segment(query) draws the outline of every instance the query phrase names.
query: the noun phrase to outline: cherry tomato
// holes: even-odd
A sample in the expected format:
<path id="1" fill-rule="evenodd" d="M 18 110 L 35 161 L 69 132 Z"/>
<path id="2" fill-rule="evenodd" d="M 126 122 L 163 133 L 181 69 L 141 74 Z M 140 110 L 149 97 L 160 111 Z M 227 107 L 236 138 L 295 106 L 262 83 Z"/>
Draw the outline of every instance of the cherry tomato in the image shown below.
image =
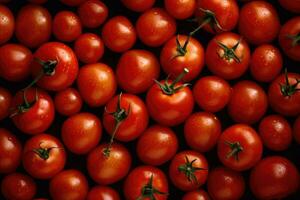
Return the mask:
<path id="1" fill-rule="evenodd" d="M 188 192 L 183 196 L 182 200 L 211 200 L 211 199 L 206 191 L 202 190 L 196 190 Z"/>
<path id="2" fill-rule="evenodd" d="M 15 20 L 13 14 L 8 7 L 4 6 L 5 5 L 0 5 L 0 45 L 1 45 L 7 42 L 13 36 L 15 25 Z"/>
<path id="3" fill-rule="evenodd" d="M 0 87 L 0 121 L 7 117 L 9 115 L 11 102 L 12 102 L 12 96 L 10 92 L 6 88 Z"/>
<path id="4" fill-rule="evenodd" d="M 56 94 L 54 100 L 55 107 L 58 113 L 59 113 L 66 116 L 70 116 L 77 113 L 81 110 L 82 104 L 83 104 L 82 99 L 79 93 L 76 89 L 72 88 L 67 88 L 67 89 L 60 91 L 57 93 Z"/>
<path id="5" fill-rule="evenodd" d="M 295 121 L 293 127 L 293 135 L 297 143 L 300 144 L 300 115 Z"/>
<path id="6" fill-rule="evenodd" d="M 169 14 L 173 17 L 177 19 L 186 19 L 190 17 L 194 14 L 196 7 L 196 0 L 175 0 L 164 0 L 164 4 L 165 8 Z"/>
<path id="7" fill-rule="evenodd" d="M 104 186 L 96 186 L 91 189 L 90 190 L 87 196 L 87 199 L 85 200 L 120 200 L 120 199 L 119 195 L 117 191 L 110 187 Z"/>
<path id="8" fill-rule="evenodd" d="M 136 12 L 143 12 L 151 8 L 155 2 L 155 0 L 121 0 L 122 3 L 129 9 Z"/>
<path id="9" fill-rule="evenodd" d="M 300 0 L 278 0 L 278 1 L 282 7 L 286 9 L 291 12 L 298 13 L 300 13 Z"/>
<path id="10" fill-rule="evenodd" d="M 87 0 L 61 0 L 59 1 L 68 6 L 78 6 Z"/>

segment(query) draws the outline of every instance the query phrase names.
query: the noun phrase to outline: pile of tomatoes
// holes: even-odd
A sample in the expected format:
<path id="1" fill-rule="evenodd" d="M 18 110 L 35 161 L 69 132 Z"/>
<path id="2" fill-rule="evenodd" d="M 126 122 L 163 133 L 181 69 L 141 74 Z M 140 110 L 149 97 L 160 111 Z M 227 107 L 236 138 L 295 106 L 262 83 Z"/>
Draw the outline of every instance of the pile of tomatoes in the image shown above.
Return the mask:
<path id="1" fill-rule="evenodd" d="M 1 199 L 14 200 L 86 200 L 177 200 L 300 199 L 300 150 L 300 0 L 265 1 L 261 0 L 105 0 L 0 0 L 0 169 Z"/>

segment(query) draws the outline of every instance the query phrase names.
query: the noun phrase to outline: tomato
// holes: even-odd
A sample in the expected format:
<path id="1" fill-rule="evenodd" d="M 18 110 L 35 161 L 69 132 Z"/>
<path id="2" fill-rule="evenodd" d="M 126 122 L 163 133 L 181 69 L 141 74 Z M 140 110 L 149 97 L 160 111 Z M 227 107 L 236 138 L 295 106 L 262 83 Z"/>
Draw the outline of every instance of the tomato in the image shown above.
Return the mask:
<path id="1" fill-rule="evenodd" d="M 83 104 L 82 99 L 79 93 L 76 89 L 72 88 L 67 88 L 67 89 L 57 92 L 55 96 L 54 101 L 55 107 L 57 112 L 63 115 L 68 116 L 78 113 L 81 109 Z"/>
<path id="2" fill-rule="evenodd" d="M 228 104 L 228 114 L 235 122 L 242 123 L 252 124 L 260 120 L 264 115 L 267 109 L 268 105 L 268 99 L 266 94 L 264 90 L 257 83 L 250 81 L 241 81 L 236 84 L 233 87 L 231 98 Z"/>
<path id="3" fill-rule="evenodd" d="M 0 87 L 0 121 L 4 119 L 9 115 L 11 102 L 12 102 L 12 96 L 10 92 L 6 88 Z"/>
<path id="4" fill-rule="evenodd" d="M 169 128 L 162 126 L 158 125 L 154 125 L 150 127 L 139 137 L 136 148 L 136 151 L 138 156 L 141 161 L 146 164 L 155 166 L 164 164 L 165 163 L 171 159 L 176 153 L 178 148 L 178 141 L 177 137 L 173 131 Z"/>
<path id="5" fill-rule="evenodd" d="M 236 124 L 227 128 L 221 135 L 219 139 L 217 148 L 218 156 L 221 162 L 227 167 L 237 171 L 243 171 L 251 168 L 261 159 L 263 148 L 262 142 L 260 138 L 254 129 L 247 125 L 241 124 Z"/>
<path id="6" fill-rule="evenodd" d="M 79 5 L 79 6 L 77 11 L 80 19 L 83 26 L 89 28 L 96 28 L 103 24 L 106 19 L 107 19 L 108 15 L 108 9 L 107 7 L 102 1 L 98 0 L 86 0 L 86 1 Z"/>
<path id="7" fill-rule="evenodd" d="M 166 177 L 164 173 L 160 169 L 150 166 L 139 166 L 132 170 L 127 177 L 125 181 L 123 190 L 126 200 L 148 199 L 163 200 L 167 200 L 167 196 L 169 188 L 168 187 L 168 182 Z"/>
<path id="8" fill-rule="evenodd" d="M 205 55 L 205 58 L 208 69 L 214 74 L 221 77 L 221 78 L 229 80 L 238 78 L 243 75 L 246 71 L 248 67 L 250 60 L 250 51 L 249 47 L 247 43 L 240 35 L 230 32 L 226 32 L 215 36 L 208 44 Z"/>
<path id="9" fill-rule="evenodd" d="M 9 81 L 21 81 L 28 77 L 30 73 L 30 66 L 33 58 L 32 55 L 31 51 L 29 49 L 22 45 L 14 44 L 4 44 L 0 49 L 0 75 L 5 79 Z"/>
<path id="10" fill-rule="evenodd" d="M 68 6 L 78 6 L 87 0 L 60 0 L 60 2 Z"/>
<path id="11" fill-rule="evenodd" d="M 300 144 L 300 115 L 295 121 L 293 127 L 293 135 L 297 143 Z"/>
<path id="12" fill-rule="evenodd" d="M 277 11 L 273 6 L 273 5 L 265 1 L 253 1 L 244 5 L 240 11 L 239 26 L 238 28 L 241 35 L 250 43 L 255 45 L 259 45 L 265 43 L 271 42 L 277 37 L 280 27 L 280 23 Z"/>
<path id="13" fill-rule="evenodd" d="M 211 112 L 217 112 L 221 110 L 227 105 L 229 101 L 231 96 L 232 90 L 228 82 L 221 78 L 217 76 L 207 76 L 200 78 L 195 84 L 193 90 L 193 94 L 196 102 L 200 108 L 206 111 Z"/>
<path id="14" fill-rule="evenodd" d="M 186 19 L 190 17 L 194 14 L 196 7 L 196 0 L 175 0 L 164 0 L 164 4 L 165 8 L 170 15 L 177 19 Z"/>
<path id="15" fill-rule="evenodd" d="M 250 176 L 250 187 L 253 193 L 257 198 L 262 199 L 282 199 L 297 191 L 299 187 L 299 173 L 297 169 L 294 164 L 287 159 L 283 157 L 277 156 L 270 156 L 272 157 L 267 157 L 260 161 L 252 170 Z"/>
<path id="16" fill-rule="evenodd" d="M 298 13 L 300 13 L 300 0 L 278 0 L 278 1 L 282 7 L 286 9 L 291 12 Z"/>
<path id="17" fill-rule="evenodd" d="M 118 53 L 126 51 L 132 48 L 136 41 L 136 32 L 134 27 L 127 17 L 123 16 L 116 16 L 112 18 L 111 18 L 103 25 L 102 32 L 102 37 L 104 42 L 106 46 L 107 47 L 111 50 Z"/>
<path id="18" fill-rule="evenodd" d="M 198 188 L 204 184 L 206 182 L 208 174 L 208 164 L 206 158 L 201 154 L 195 151 L 189 150 L 185 151 L 180 152 L 174 156 L 169 167 L 169 176 L 172 182 L 175 186 L 181 190 L 185 191 L 189 191 L 194 190 Z"/>
<path id="19" fill-rule="evenodd" d="M 155 0 L 121 0 L 122 3 L 129 9 L 136 12 L 143 12 L 151 8 L 155 2 Z"/>
<path id="20" fill-rule="evenodd" d="M 176 30 L 176 21 L 164 10 L 160 8 L 153 8 L 146 11 L 142 14 L 139 17 L 136 23 L 136 28 L 139 39 L 146 45 L 152 47 L 156 47 L 160 46 L 169 40 L 175 34 Z"/>
<path id="21" fill-rule="evenodd" d="M 50 96 L 44 91 L 40 89 L 34 88 L 28 88 L 30 89 L 20 91 L 13 97 L 11 107 L 12 112 L 11 115 L 13 122 L 18 129 L 27 134 L 36 134 L 41 133 L 48 129 L 52 123 L 54 119 L 55 113 L 54 104 Z"/>
<path id="22" fill-rule="evenodd" d="M 245 182 L 243 177 L 240 173 L 224 167 L 218 167 L 212 170 L 211 170 L 209 174 L 207 183 L 208 191 L 212 199 L 221 200 L 237 200 L 241 199 L 244 193 L 245 189 Z"/>
<path id="23" fill-rule="evenodd" d="M 116 91 L 117 85 L 115 76 L 113 70 L 107 65 L 103 63 L 96 63 L 94 64 L 89 64 L 81 67 L 77 79 L 77 84 L 80 94 L 83 99 L 88 105 L 92 107 L 96 107 L 104 105 L 106 102 L 112 98 Z"/>
<path id="24" fill-rule="evenodd" d="M 47 179 L 51 178 L 58 173 L 64 168 L 66 161 L 66 154 L 65 150 L 63 146 L 59 140 L 53 136 L 48 134 L 39 134 L 26 141 L 23 152 L 22 159 L 23 165 L 25 170 L 33 177 L 39 179 Z"/>
<path id="25" fill-rule="evenodd" d="M 280 115 L 270 115 L 263 118 L 259 125 L 259 133 L 262 140 L 265 146 L 273 151 L 282 151 L 288 149 L 292 141 L 292 129 L 288 121 Z"/>
<path id="26" fill-rule="evenodd" d="M 70 11 L 59 11 L 55 16 L 53 20 L 52 29 L 53 33 L 56 38 L 57 39 L 64 42 L 69 42 L 73 41 L 81 35 L 82 31 L 82 26 L 79 17 L 74 13 Z"/>
<path id="27" fill-rule="evenodd" d="M 16 22 L 15 33 L 17 38 L 20 42 L 21 43 L 30 48 L 36 48 L 38 47 L 49 40 L 51 35 L 52 19 L 50 14 L 47 9 L 38 5 L 32 4 L 31 5 L 27 5 L 21 8 L 17 15 Z"/>
<path id="28" fill-rule="evenodd" d="M 101 38 L 96 35 L 97 34 L 89 33 L 84 33 L 78 37 L 74 44 L 74 50 L 77 57 L 81 62 L 89 64 L 91 63 L 95 63 L 101 59 L 104 53 L 104 44 Z"/>
<path id="29" fill-rule="evenodd" d="M 117 191 L 110 187 L 104 186 L 94 186 L 89 192 L 86 200 L 120 200 L 120 199 L 119 195 Z"/>
<path id="30" fill-rule="evenodd" d="M 86 154 L 95 147 L 99 142 L 101 138 L 102 134 L 102 126 L 100 120 L 94 115 L 90 113 L 80 113 L 73 115 L 66 120 L 63 124 L 61 129 L 62 139 L 67 148 L 72 152 L 76 154 Z"/>
<path id="31" fill-rule="evenodd" d="M 65 170 L 61 172 L 52 178 L 50 182 L 49 191 L 52 198 L 52 199 L 59 200 L 85 200 L 88 192 L 88 183 L 86 178 L 80 171 L 72 169 L 68 169 L 70 170 Z"/>
<path id="32" fill-rule="evenodd" d="M 195 112 L 186 119 L 184 126 L 184 136 L 188 146 L 200 152 L 205 152 L 209 151 L 216 145 L 220 135 L 221 135 L 221 124 L 218 118 L 213 114 L 206 112 Z"/>
<path id="33" fill-rule="evenodd" d="M 128 150 L 124 146 L 120 144 L 115 143 L 110 146 L 107 144 L 102 144 L 94 149 L 88 154 L 87 161 L 87 169 L 90 176 L 93 180 L 99 184 L 104 185 L 112 184 L 119 181 L 125 177 L 128 173 L 131 166 L 131 162 L 132 158 Z M 109 147 L 109 157 L 105 152 Z"/>
<path id="34" fill-rule="evenodd" d="M 279 50 L 279 49 L 272 45 L 266 44 L 264 44 L 257 47 L 252 54 L 251 58 L 250 67 L 250 71 L 253 78 L 258 81 L 263 82 L 269 82 L 275 79 L 280 73 L 283 65 L 283 61 L 282 56 Z"/>
<path id="35" fill-rule="evenodd" d="M 281 28 L 279 35 L 279 43 L 285 54 L 290 58 L 297 61 L 300 61 L 300 17 L 294 17 L 285 23 Z"/>
<path id="36" fill-rule="evenodd" d="M 159 78 L 160 70 L 160 66 L 158 61 L 154 54 L 146 50 L 142 50 L 134 49 L 126 52 L 120 57 L 116 70 L 116 75 L 119 86 L 126 91 L 135 94 L 144 92 L 153 85 L 155 79 Z"/>
<path id="37" fill-rule="evenodd" d="M 1 5 L 0 6 L 0 45 L 1 45 L 7 42 L 13 36 L 15 25 L 15 20 L 13 14 L 7 6 Z"/>
<path id="38" fill-rule="evenodd" d="M 3 173 L 8 173 L 12 172 L 16 170 L 20 163 L 21 156 L 22 152 L 22 146 L 20 142 L 16 136 L 6 129 L 0 128 L 0 174 Z"/>
<path id="39" fill-rule="evenodd" d="M 160 56 L 160 60 L 162 67 L 166 74 L 169 74 L 173 78 L 177 76 L 182 72 L 185 67 L 190 71 L 183 79 L 185 81 L 190 81 L 196 78 L 202 70 L 204 66 L 204 50 L 202 44 L 195 39 L 191 37 L 184 35 L 178 35 L 173 37 L 168 41 L 164 45 L 161 51 Z"/>
<path id="40" fill-rule="evenodd" d="M 196 190 L 188 192 L 183 196 L 182 200 L 210 200 L 210 198 L 206 191 L 202 190 Z"/>
<path id="41" fill-rule="evenodd" d="M 13 173 L 6 176 L 2 179 L 1 186 L 1 192 L 5 199 L 10 200 L 32 200 L 34 196 L 36 193 L 37 188 L 36 184 L 32 178 L 24 174 L 18 173 Z"/>

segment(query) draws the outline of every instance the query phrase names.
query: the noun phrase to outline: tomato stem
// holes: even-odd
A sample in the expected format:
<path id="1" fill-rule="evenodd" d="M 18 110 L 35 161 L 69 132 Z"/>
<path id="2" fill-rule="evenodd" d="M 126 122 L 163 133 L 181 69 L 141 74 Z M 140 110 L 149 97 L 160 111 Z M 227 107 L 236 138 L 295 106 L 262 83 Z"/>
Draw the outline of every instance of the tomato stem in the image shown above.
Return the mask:
<path id="1" fill-rule="evenodd" d="M 231 158 L 229 157 L 234 157 L 236 161 L 237 160 L 238 162 L 239 158 L 239 153 L 243 151 L 243 148 L 239 142 L 231 142 L 233 143 L 226 141 L 225 140 L 225 144 L 228 145 L 231 149 L 231 150 L 226 156 L 227 159 Z"/>
<path id="2" fill-rule="evenodd" d="M 286 37 L 292 40 L 292 47 L 296 47 L 295 46 L 300 44 L 300 33 L 296 34 L 298 35 L 287 35 Z"/>
<path id="3" fill-rule="evenodd" d="M 230 60 L 232 59 L 238 63 L 242 62 L 241 61 L 239 57 L 237 56 L 235 52 L 240 43 L 242 39 L 241 37 L 236 44 L 231 48 L 230 48 L 219 41 L 215 40 L 219 47 L 223 49 L 224 53 L 223 55 L 218 55 L 222 58 L 224 58 L 229 61 Z"/>
<path id="4" fill-rule="evenodd" d="M 300 79 L 295 78 L 296 82 L 296 83 L 292 85 L 291 85 L 289 81 L 287 68 L 284 69 L 285 77 L 285 84 L 280 84 L 279 82 L 280 88 L 280 90 L 283 96 L 288 97 L 290 97 L 298 91 L 300 91 L 300 88 L 297 88 L 300 83 Z"/>
<path id="5" fill-rule="evenodd" d="M 32 150 L 32 151 L 38 155 L 38 156 L 44 160 L 47 160 L 50 156 L 50 151 L 53 149 L 57 148 L 61 148 L 62 147 L 57 147 L 43 148 L 42 146 L 41 148 L 42 141 L 39 146 L 40 146 L 40 147 Z"/>
<path id="6" fill-rule="evenodd" d="M 168 195 L 167 193 L 163 192 L 162 192 L 158 190 L 154 187 L 153 186 L 153 174 L 151 174 L 151 176 L 148 182 L 145 186 L 143 186 L 141 190 L 141 195 L 135 200 L 141 200 L 145 199 L 156 200 L 156 199 L 154 195 L 156 194 L 163 195 Z"/>
<path id="7" fill-rule="evenodd" d="M 189 42 L 191 36 L 189 34 L 187 37 L 186 41 L 185 41 L 183 46 L 180 44 L 178 34 L 176 37 L 176 49 L 177 53 L 170 59 L 174 59 L 178 57 L 183 56 L 187 53 L 187 46 Z"/>
<path id="8" fill-rule="evenodd" d="M 179 166 L 178 169 L 180 172 L 184 173 L 188 180 L 188 181 L 193 182 L 196 184 L 198 184 L 198 182 L 197 178 L 195 174 L 196 171 L 201 170 L 206 170 L 208 169 L 195 167 L 193 166 L 194 162 L 198 159 L 195 159 L 190 162 L 187 156 L 185 156 L 186 161 L 185 164 Z"/>

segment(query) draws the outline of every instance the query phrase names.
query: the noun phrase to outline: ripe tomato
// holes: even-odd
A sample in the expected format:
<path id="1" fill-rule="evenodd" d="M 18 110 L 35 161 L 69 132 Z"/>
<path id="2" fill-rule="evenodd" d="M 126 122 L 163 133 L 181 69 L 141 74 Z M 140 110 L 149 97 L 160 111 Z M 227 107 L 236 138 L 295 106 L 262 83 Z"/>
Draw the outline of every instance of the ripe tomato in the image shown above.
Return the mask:
<path id="1" fill-rule="evenodd" d="M 168 13 L 173 17 L 177 19 L 182 19 L 180 20 L 186 19 L 190 17 L 194 14 L 196 7 L 196 0 L 175 0 L 164 0 L 164 6 Z"/>
<path id="2" fill-rule="evenodd" d="M 155 55 L 149 51 L 143 50 L 139 50 L 130 50 L 124 53 L 119 60 L 116 70 L 116 75 L 119 86 L 126 91 L 135 94 L 145 92 L 148 88 L 152 86 L 154 82 L 153 80 L 158 79 L 160 72 L 160 66 L 158 61 Z"/>
<path id="3" fill-rule="evenodd" d="M 9 115 L 11 102 L 12 102 L 12 96 L 10 92 L 6 88 L 0 87 L 0 121 L 7 117 Z"/>
<path id="4" fill-rule="evenodd" d="M 160 8 L 153 8 L 146 11 L 142 14 L 139 17 L 136 23 L 136 28 L 139 39 L 146 45 L 152 47 L 156 47 L 160 46 L 170 39 L 175 33 L 176 31 L 176 21 L 164 10 Z"/>
<path id="5" fill-rule="evenodd" d="M 300 0 L 278 0 L 278 1 L 282 7 L 286 9 L 291 12 L 298 13 L 300 13 Z"/>
<path id="6" fill-rule="evenodd" d="M 102 37 L 105 44 L 109 49 L 115 52 L 123 52 L 128 50 L 132 48 L 136 41 L 136 33 L 135 29 L 133 25 L 127 17 L 123 16 L 116 16 L 112 18 L 111 18 L 103 25 L 102 32 Z"/>
<path id="7" fill-rule="evenodd" d="M 50 182 L 49 191 L 52 198 L 52 199 L 59 200 L 85 200 L 88 192 L 88 183 L 86 177 L 79 171 L 77 170 L 71 169 L 69 170 L 65 170 L 61 172 L 52 178 Z"/>
<path id="8" fill-rule="evenodd" d="M 259 125 L 259 133 L 264 145 L 273 151 L 282 151 L 287 149 L 291 143 L 292 141 L 292 129 L 288 121 L 280 115 L 270 115 L 263 118 Z"/>
<path id="9" fill-rule="evenodd" d="M 94 149 L 88 154 L 87 161 L 87 169 L 90 176 L 93 180 L 99 184 L 104 185 L 112 184 L 119 181 L 125 177 L 128 173 L 131 166 L 131 162 L 132 158 L 128 150 L 124 146 L 120 144 L 115 143 L 110 146 L 107 144 L 102 144 Z M 105 152 L 110 147 L 108 157 Z"/>
<path id="10" fill-rule="evenodd" d="M 7 42 L 13 35 L 15 26 L 15 22 L 13 14 L 7 6 L 1 5 L 0 6 L 0 45 L 1 45 Z"/>
<path id="11" fill-rule="evenodd" d="M 95 63 L 101 59 L 104 53 L 104 44 L 101 38 L 96 35 L 97 34 L 89 33 L 84 33 L 78 37 L 74 44 L 74 50 L 77 57 L 81 62 L 89 64 L 91 63 Z"/>
<path id="12" fill-rule="evenodd" d="M 148 199 L 163 200 L 167 200 L 168 188 L 168 182 L 164 172 L 157 168 L 150 166 L 139 166 L 132 170 L 127 177 L 124 184 L 124 188 L 123 189 L 126 200 Z"/>
<path id="13" fill-rule="evenodd" d="M 277 156 L 272 156 L 262 159 L 252 170 L 250 176 L 250 187 L 253 193 L 257 198 L 262 199 L 282 199 L 288 196 L 299 189 L 299 173 L 296 167 L 287 159 L 283 157 Z"/>
<path id="14" fill-rule="evenodd" d="M 66 159 L 66 153 L 61 143 L 58 139 L 51 135 L 47 134 L 40 134 L 33 137 L 26 141 L 23 152 L 22 160 L 24 168 L 32 177 L 39 179 L 47 179 L 51 178 L 63 169 L 65 165 Z"/>
<path id="15" fill-rule="evenodd" d="M 41 133 L 48 129 L 52 123 L 54 119 L 55 113 L 54 105 L 52 100 L 50 96 L 44 91 L 40 89 L 35 88 L 29 88 L 24 91 L 20 91 L 13 97 L 11 107 L 12 112 L 11 117 L 16 127 L 26 134 L 36 134 Z"/>
<path id="16" fill-rule="evenodd" d="M 5 199 L 10 200 L 32 200 L 36 193 L 37 188 L 36 184 L 32 178 L 24 174 L 18 173 L 13 173 L 6 176 L 2 179 L 1 186 L 1 192 Z"/>
<path id="17" fill-rule="evenodd" d="M 102 126 L 100 120 L 94 115 L 90 113 L 80 113 L 73 115 L 66 120 L 63 124 L 61 129 L 62 139 L 67 148 L 72 152 L 76 154 L 86 154 L 95 147 L 99 142 L 101 138 L 102 134 Z"/>
<path id="18" fill-rule="evenodd" d="M 155 0 L 121 0 L 121 1 L 125 6 L 126 7 L 131 10 L 137 12 L 143 12 L 151 8 L 155 2 Z"/>
<path id="19" fill-rule="evenodd" d="M 189 191 L 194 190 L 198 188 L 204 184 L 206 182 L 208 174 L 208 164 L 206 158 L 201 154 L 195 151 L 189 150 L 187 151 L 183 151 L 175 155 L 171 162 L 170 166 L 169 167 L 169 176 L 172 182 L 175 186 L 181 190 L 185 191 Z"/>
<path id="20" fill-rule="evenodd" d="M 182 79 L 185 81 L 190 81 L 196 78 L 204 67 L 204 51 L 203 47 L 200 42 L 193 38 L 189 37 L 185 35 L 178 35 L 173 37 L 168 41 L 164 45 L 161 51 L 160 56 L 160 60 L 162 67 L 166 74 L 170 74 L 172 78 L 177 77 L 186 67 L 190 72 Z"/>
<path id="21" fill-rule="evenodd" d="M 279 49 L 272 45 L 266 44 L 264 44 L 257 47 L 252 54 L 251 59 L 250 66 L 250 70 L 251 74 L 255 80 L 263 82 L 269 82 L 273 80 L 280 74 L 283 64 L 282 56 L 279 50 Z"/>
<path id="22" fill-rule="evenodd" d="M 216 145 L 220 135 L 221 135 L 221 124 L 218 118 L 213 114 L 206 112 L 196 112 L 189 116 L 185 122 L 184 127 L 184 133 L 185 139 L 189 147 L 196 150 L 200 152 L 205 152 L 209 151 Z"/>
<path id="23" fill-rule="evenodd" d="M 257 45 L 270 42 L 274 40 L 277 36 L 280 28 L 280 23 L 278 15 L 276 9 L 269 3 L 265 1 L 253 1 L 248 3 L 243 6 L 240 12 L 239 25 L 239 32 L 248 42 L 252 44 Z"/>
<path id="24" fill-rule="evenodd" d="M 226 166 L 234 170 L 239 171 L 243 171 L 251 168 L 261 159 L 263 148 L 262 142 L 260 138 L 254 129 L 247 125 L 241 124 L 235 124 L 226 129 L 221 135 L 218 142 L 218 146 L 217 150 L 220 161 Z"/>
<path id="25" fill-rule="evenodd" d="M 177 137 L 173 131 L 169 128 L 158 125 L 154 125 L 150 127 L 139 137 L 136 148 L 137 154 L 139 158 L 143 163 L 156 166 L 157 165 L 161 165 L 168 161 L 176 154 L 178 147 L 178 141 Z"/>
<path id="26" fill-rule="evenodd" d="M 221 200 L 237 200 L 241 199 L 244 193 L 245 189 L 245 182 L 243 177 L 240 173 L 224 167 L 218 167 L 212 170 L 211 170 L 209 174 L 207 183 L 208 191 L 212 199 Z"/>
<path id="27" fill-rule="evenodd" d="M 200 78 L 195 84 L 193 90 L 193 95 L 198 106 L 202 109 L 209 112 L 217 112 L 221 110 L 227 105 L 229 101 L 231 96 L 232 90 L 228 82 L 221 78 L 217 76 L 207 76 Z"/>
<path id="28" fill-rule="evenodd" d="M 293 134 L 295 139 L 298 144 L 300 144 L 300 115 L 295 121 L 293 127 Z"/>
<path id="29" fill-rule="evenodd" d="M 248 45 L 246 41 L 242 39 L 240 35 L 230 32 L 226 32 L 215 36 L 209 43 L 206 50 L 205 57 L 206 63 L 209 70 L 214 74 L 228 80 L 239 78 L 241 76 L 245 73 L 248 67 L 250 60 L 250 50 Z"/>
<path id="30" fill-rule="evenodd" d="M 211 200 L 207 192 L 201 189 L 202 190 L 196 190 L 188 192 L 183 196 L 182 200 Z"/>
<path id="31" fill-rule="evenodd" d="M 120 198 L 118 192 L 114 189 L 110 187 L 104 186 L 96 186 L 92 188 L 91 188 L 87 196 L 86 200 L 120 200 Z"/>
<path id="32" fill-rule="evenodd" d="M 87 0 L 61 0 L 59 1 L 68 6 L 78 6 Z"/>
<path id="33" fill-rule="evenodd" d="M 55 16 L 53 20 L 52 26 L 52 30 L 55 37 L 59 40 L 65 42 L 71 42 L 73 41 L 81 35 L 82 31 L 82 26 L 79 17 L 74 13 L 70 11 L 59 11 Z"/>
<path id="34" fill-rule="evenodd" d="M 38 5 L 32 4 L 31 5 L 27 5 L 21 8 L 17 16 L 16 21 L 15 33 L 17 38 L 20 42 L 21 43 L 30 48 L 34 48 L 38 47 L 49 40 L 51 35 L 52 19 L 50 14 L 47 9 Z"/>
<path id="35" fill-rule="evenodd" d="M 266 94 L 264 90 L 257 83 L 250 81 L 241 81 L 236 84 L 233 87 L 231 98 L 228 104 L 228 113 L 235 122 L 242 123 L 252 124 L 260 120 L 264 115 L 267 109 L 268 105 L 268 99 Z"/>
<path id="36" fill-rule="evenodd" d="M 3 173 L 8 173 L 12 172 L 16 170 L 20 163 L 21 156 L 22 150 L 22 146 L 20 142 L 16 136 L 6 129 L 0 128 L 0 174 Z"/>

